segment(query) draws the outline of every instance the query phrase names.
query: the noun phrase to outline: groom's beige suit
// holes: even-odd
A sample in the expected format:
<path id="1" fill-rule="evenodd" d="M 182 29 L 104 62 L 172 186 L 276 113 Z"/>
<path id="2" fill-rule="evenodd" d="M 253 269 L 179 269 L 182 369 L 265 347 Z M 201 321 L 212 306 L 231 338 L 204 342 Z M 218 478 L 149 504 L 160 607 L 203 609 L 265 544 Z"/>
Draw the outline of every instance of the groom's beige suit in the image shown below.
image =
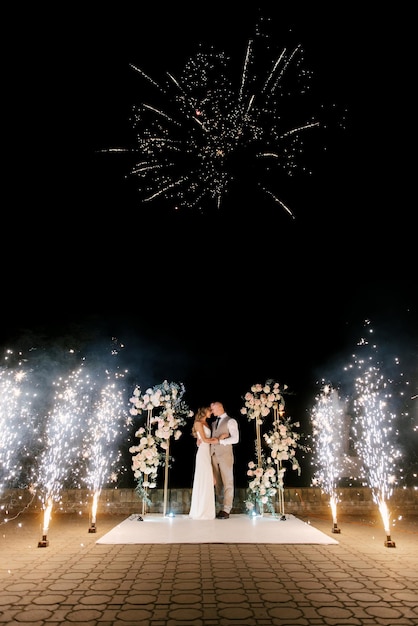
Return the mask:
<path id="1" fill-rule="evenodd" d="M 216 444 L 211 444 L 211 457 L 215 483 L 216 505 L 218 512 L 222 510 L 229 514 L 233 506 L 234 492 L 234 475 L 233 471 L 234 463 L 234 459 L 233 444 L 238 443 L 239 439 L 238 425 L 236 420 L 225 413 L 212 423 L 212 436 L 217 438 L 223 434 L 227 434 L 229 436 L 221 440 Z"/>

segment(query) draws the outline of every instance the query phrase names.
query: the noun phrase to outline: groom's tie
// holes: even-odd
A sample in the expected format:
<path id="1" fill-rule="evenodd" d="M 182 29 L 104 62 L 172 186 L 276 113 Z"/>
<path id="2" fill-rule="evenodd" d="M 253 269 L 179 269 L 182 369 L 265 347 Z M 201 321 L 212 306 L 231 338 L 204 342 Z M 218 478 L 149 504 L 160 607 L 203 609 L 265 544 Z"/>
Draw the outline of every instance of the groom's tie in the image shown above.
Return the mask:
<path id="1" fill-rule="evenodd" d="M 219 424 L 220 419 L 219 416 L 216 420 L 215 425 L 215 432 L 216 430 L 217 429 Z"/>

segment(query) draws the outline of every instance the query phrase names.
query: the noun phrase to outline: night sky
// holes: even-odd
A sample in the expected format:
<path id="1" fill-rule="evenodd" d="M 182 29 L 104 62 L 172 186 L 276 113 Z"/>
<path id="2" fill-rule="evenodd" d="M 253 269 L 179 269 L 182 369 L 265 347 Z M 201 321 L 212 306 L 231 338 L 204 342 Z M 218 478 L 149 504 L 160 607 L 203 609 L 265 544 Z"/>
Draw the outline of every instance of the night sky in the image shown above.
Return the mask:
<path id="1" fill-rule="evenodd" d="M 363 331 L 364 320 L 369 318 L 383 347 L 399 356 L 411 380 L 411 397 L 417 393 L 418 316 L 416 211 L 408 188 L 411 171 L 405 147 L 412 121 L 408 76 L 410 65 L 409 13 L 368 15 L 351 5 L 306 10 L 315 3 L 277 3 L 275 15 L 255 8 L 225 11 L 225 3 L 215 2 L 208 5 L 188 4 L 134 8 L 135 3 L 86 9 L 81 3 L 47 12 L 37 6 L 10 18 L 11 40 L 5 92 L 14 139 L 7 155 L 4 199 L 2 344 L 10 348 L 74 343 L 82 354 L 116 338 L 124 347 L 119 357 L 140 387 L 170 380 L 184 383 L 191 408 L 218 398 L 237 417 L 243 396 L 252 384 L 271 378 L 289 386 L 288 411 L 303 423 L 323 377 L 340 383 L 341 373 Z M 272 18 L 266 56 L 254 63 L 264 73 L 279 49 L 303 45 L 305 65 L 312 70 L 312 95 L 298 104 L 291 103 L 282 116 L 311 113 L 303 109 L 320 104 L 326 128 L 309 137 L 294 176 L 277 175 L 276 190 L 295 218 L 250 185 L 252 173 L 244 158 L 233 163 L 234 185 L 219 207 L 175 209 L 172 201 L 144 202 L 131 171 L 132 155 L 106 152 L 109 148 L 135 146 L 136 136 L 130 120 L 134 104 L 153 103 L 156 91 L 130 65 L 136 65 L 158 82 L 169 72 L 176 76 L 202 43 L 229 54 L 239 77 L 247 45 L 261 14 Z"/>

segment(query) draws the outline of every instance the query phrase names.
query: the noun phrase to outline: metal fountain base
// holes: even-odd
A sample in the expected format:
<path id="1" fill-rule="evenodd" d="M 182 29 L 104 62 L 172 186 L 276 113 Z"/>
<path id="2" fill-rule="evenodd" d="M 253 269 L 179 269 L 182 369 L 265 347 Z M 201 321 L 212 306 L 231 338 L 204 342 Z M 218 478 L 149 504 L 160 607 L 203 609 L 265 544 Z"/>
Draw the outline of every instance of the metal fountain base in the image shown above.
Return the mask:
<path id="1" fill-rule="evenodd" d="M 47 547 L 49 544 L 49 540 L 48 542 L 47 537 L 48 536 L 44 535 L 42 536 L 42 540 L 38 542 L 38 547 Z"/>

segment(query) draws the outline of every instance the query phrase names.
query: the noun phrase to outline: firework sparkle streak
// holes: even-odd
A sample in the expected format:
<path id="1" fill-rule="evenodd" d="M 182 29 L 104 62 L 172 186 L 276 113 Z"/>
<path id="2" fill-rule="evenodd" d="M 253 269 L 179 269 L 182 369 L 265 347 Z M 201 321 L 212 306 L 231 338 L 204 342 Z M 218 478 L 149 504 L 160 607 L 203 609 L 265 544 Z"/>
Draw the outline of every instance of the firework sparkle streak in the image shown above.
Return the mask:
<path id="1" fill-rule="evenodd" d="M 300 155 L 304 147 L 302 136 L 306 131 L 323 124 L 312 115 L 310 120 L 295 104 L 294 96 L 303 96 L 309 91 L 311 74 L 303 65 L 303 50 L 300 44 L 290 51 L 284 47 L 274 59 L 269 70 L 260 71 L 256 66 L 255 39 L 250 39 L 247 45 L 239 81 L 234 78 L 231 60 L 224 52 L 204 52 L 201 46 L 198 53 L 187 60 L 179 76 L 166 72 L 167 80 L 163 86 L 134 64 L 130 64 L 131 68 L 149 83 L 163 99 L 164 105 L 144 103 L 133 107 L 133 126 L 136 132 L 136 145 L 130 148 L 111 148 L 100 152 L 123 152 L 141 155 L 129 173 L 138 180 L 143 203 L 162 197 L 176 208 L 183 207 L 204 211 L 215 206 L 219 208 L 228 195 L 248 184 L 274 200 L 294 219 L 294 214 L 274 189 L 283 175 L 291 177 L 299 166 Z M 286 97 L 293 99 L 286 112 Z"/>

